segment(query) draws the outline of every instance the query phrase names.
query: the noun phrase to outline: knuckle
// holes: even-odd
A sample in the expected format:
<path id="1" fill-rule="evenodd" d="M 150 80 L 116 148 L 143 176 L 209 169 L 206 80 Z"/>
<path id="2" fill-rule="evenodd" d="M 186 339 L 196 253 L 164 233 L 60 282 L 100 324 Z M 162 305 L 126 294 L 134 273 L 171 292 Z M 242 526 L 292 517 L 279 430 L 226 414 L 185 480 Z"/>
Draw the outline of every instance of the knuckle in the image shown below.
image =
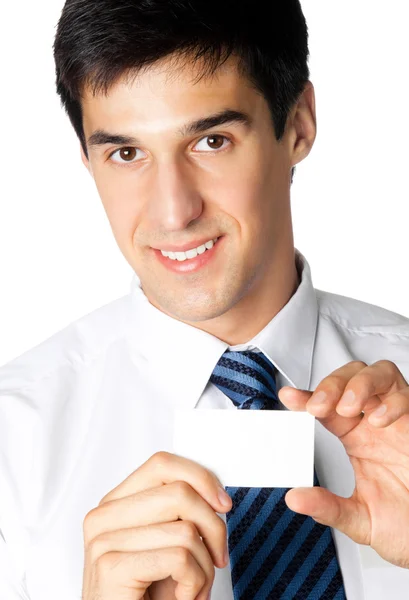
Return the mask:
<path id="1" fill-rule="evenodd" d="M 189 542 L 193 542 L 198 540 L 199 534 L 197 529 L 193 522 L 189 521 L 181 520 L 179 523 L 179 532 L 181 536 Z"/>
<path id="2" fill-rule="evenodd" d="M 396 364 L 391 361 L 383 359 L 382 359 L 373 364 L 372 366 L 382 367 L 385 372 L 390 375 L 394 375 L 396 373 L 398 369 Z"/>
<path id="3" fill-rule="evenodd" d="M 108 547 L 108 543 L 106 538 L 101 535 L 94 538 L 90 541 L 87 550 L 88 557 L 91 564 L 95 563 L 105 554 Z"/>
<path id="4" fill-rule="evenodd" d="M 171 460 L 171 454 L 165 451 L 159 451 L 157 452 L 151 456 L 150 460 L 155 468 L 162 468 L 167 467 Z"/>
<path id="5" fill-rule="evenodd" d="M 328 377 L 324 380 L 323 380 L 321 388 L 330 393 L 338 392 L 342 391 L 345 387 L 345 377 L 341 375 L 333 374 Z"/>
<path id="6" fill-rule="evenodd" d="M 191 555 L 189 550 L 183 547 L 178 547 L 176 548 L 175 549 L 175 558 L 177 561 L 179 567 L 184 570 L 188 567 L 191 561 Z"/>
<path id="7" fill-rule="evenodd" d="M 355 360 L 353 361 L 352 361 L 348 364 L 355 366 L 353 367 L 357 367 L 366 368 L 364 367 L 369 366 L 364 362 L 359 360 Z"/>
<path id="8" fill-rule="evenodd" d="M 176 496 L 176 501 L 184 500 L 188 497 L 190 497 L 192 490 L 191 486 L 185 481 L 181 480 L 177 481 L 176 481 L 171 484 L 173 489 Z"/>
<path id="9" fill-rule="evenodd" d="M 184 590 L 183 593 L 183 598 L 196 598 L 206 584 L 206 576 L 201 568 L 200 570 L 196 572 L 190 581 L 185 581 L 183 585 Z"/>
<path id="10" fill-rule="evenodd" d="M 86 515 L 83 521 L 83 529 L 84 539 L 89 541 L 91 539 L 96 519 L 97 509 L 93 507 Z"/>
<path id="11" fill-rule="evenodd" d="M 104 554 L 98 558 L 94 564 L 94 572 L 99 582 L 102 582 L 107 579 L 107 575 L 111 572 L 115 565 L 118 561 L 118 553 L 110 552 Z"/>

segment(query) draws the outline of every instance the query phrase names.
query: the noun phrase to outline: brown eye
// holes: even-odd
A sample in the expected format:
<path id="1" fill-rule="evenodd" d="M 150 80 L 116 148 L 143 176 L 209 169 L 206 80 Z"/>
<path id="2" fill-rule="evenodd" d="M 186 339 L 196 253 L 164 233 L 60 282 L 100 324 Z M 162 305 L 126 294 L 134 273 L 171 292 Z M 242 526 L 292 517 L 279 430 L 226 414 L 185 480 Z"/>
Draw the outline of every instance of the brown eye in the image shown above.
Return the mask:
<path id="1" fill-rule="evenodd" d="M 209 134 L 199 140 L 196 144 L 194 148 L 195 152 L 207 153 L 211 150 L 215 151 L 214 156 L 218 150 L 222 151 L 232 145 L 231 141 L 228 137 L 221 134 Z"/>
<path id="2" fill-rule="evenodd" d="M 129 162 L 135 159 L 136 155 L 136 149 L 131 147 L 127 148 L 124 148 L 120 149 L 119 154 L 120 158 L 126 162 Z"/>
<path id="3" fill-rule="evenodd" d="M 209 146 L 213 149 L 218 149 L 222 147 L 223 146 L 224 136 L 218 135 L 211 135 L 207 137 L 208 143 Z"/>

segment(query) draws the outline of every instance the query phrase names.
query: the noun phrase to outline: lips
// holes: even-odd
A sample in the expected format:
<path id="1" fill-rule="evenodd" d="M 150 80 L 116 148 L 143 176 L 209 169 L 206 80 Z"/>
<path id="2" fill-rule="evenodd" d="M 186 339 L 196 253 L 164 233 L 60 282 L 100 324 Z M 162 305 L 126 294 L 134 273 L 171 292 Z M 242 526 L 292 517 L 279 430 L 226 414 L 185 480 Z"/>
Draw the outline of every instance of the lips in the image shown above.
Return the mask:
<path id="1" fill-rule="evenodd" d="M 172 260 L 178 260 L 181 262 L 194 259 L 198 255 L 204 254 L 206 251 L 211 250 L 216 243 L 218 238 L 215 240 L 211 240 L 202 245 L 197 248 L 194 248 L 185 252 L 174 252 L 170 251 L 166 252 L 161 250 L 162 255 L 166 256 Z"/>
<path id="2" fill-rule="evenodd" d="M 181 245 L 164 244 L 161 248 L 157 248 L 151 247 L 155 250 L 163 251 L 170 252 L 168 251 L 175 252 L 185 252 L 189 250 L 195 249 L 203 245 L 211 240 L 217 239 L 222 236 L 216 236 L 203 238 L 200 240 L 194 240 L 185 244 Z"/>
<path id="3" fill-rule="evenodd" d="M 216 258 L 220 253 L 220 249 L 223 245 L 224 236 L 221 236 L 211 249 L 204 252 L 205 253 L 199 254 L 194 258 L 183 260 L 184 261 L 173 260 L 168 257 L 162 255 L 161 251 L 156 249 L 152 249 L 158 261 L 169 271 L 179 274 L 185 274 L 197 272 L 204 267 L 210 265 L 212 260 L 216 260 Z"/>

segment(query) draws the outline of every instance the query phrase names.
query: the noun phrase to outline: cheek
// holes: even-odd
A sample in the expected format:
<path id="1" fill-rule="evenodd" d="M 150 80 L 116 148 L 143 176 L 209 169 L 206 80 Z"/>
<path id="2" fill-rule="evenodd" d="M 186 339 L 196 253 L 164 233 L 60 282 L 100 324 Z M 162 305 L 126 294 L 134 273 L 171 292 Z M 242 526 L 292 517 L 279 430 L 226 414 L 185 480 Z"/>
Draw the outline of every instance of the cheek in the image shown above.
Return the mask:
<path id="1" fill-rule="evenodd" d="M 100 178 L 95 177 L 96 186 L 112 230 L 118 245 L 123 249 L 133 243 L 131 242 L 140 217 L 141 208 L 138 206 L 137 197 L 132 188 L 126 181 L 122 180 L 118 177 L 112 178 L 105 176 Z"/>
<path id="2" fill-rule="evenodd" d="M 238 221 L 243 228 L 258 229 L 260 225 L 271 212 L 271 207 L 274 193 L 271 188 L 271 184 L 260 170 L 249 171 L 247 170 L 239 176 L 233 175 L 223 182 L 223 194 L 218 198 L 217 194 L 215 196 L 218 206 L 225 212 Z"/>

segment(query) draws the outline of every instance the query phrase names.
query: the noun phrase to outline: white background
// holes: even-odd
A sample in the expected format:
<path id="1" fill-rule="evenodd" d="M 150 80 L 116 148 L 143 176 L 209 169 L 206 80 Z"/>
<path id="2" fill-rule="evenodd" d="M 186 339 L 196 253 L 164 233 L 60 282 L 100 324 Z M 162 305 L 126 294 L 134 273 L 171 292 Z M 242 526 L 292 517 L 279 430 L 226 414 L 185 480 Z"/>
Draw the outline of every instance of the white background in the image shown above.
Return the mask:
<path id="1" fill-rule="evenodd" d="M 295 244 L 310 263 L 315 288 L 357 298 L 409 316 L 408 238 L 409 188 L 407 173 L 409 128 L 407 106 L 408 41 L 407 34 L 408 11 L 407 0 L 394 0 L 386 4 L 378 0 L 346 0 L 339 2 L 304 0 L 303 9 L 309 26 L 311 79 L 316 89 L 318 136 L 310 155 L 297 168 L 292 192 Z M 63 0 L 28 1 L 6 2 L 1 10 L 0 60 L 2 84 L 1 106 L 0 277 L 0 366 L 25 352 L 78 318 L 128 292 L 133 272 L 119 251 L 92 179 L 80 161 L 79 143 L 56 94 L 52 45 Z"/>

